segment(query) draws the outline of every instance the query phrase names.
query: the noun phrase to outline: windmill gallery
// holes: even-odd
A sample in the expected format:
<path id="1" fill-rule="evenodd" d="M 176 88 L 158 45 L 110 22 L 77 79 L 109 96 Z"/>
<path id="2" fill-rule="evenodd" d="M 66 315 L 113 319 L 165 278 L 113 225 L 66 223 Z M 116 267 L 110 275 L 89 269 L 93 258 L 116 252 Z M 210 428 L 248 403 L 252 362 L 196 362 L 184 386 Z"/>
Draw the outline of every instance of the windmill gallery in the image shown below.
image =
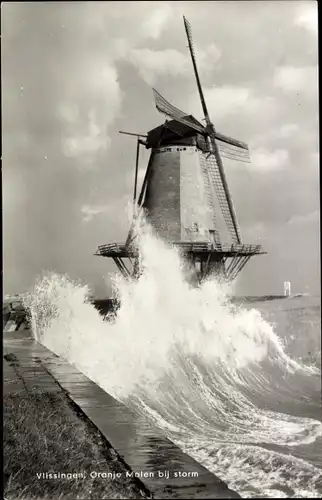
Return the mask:
<path id="1" fill-rule="evenodd" d="M 252 256 L 264 253 L 260 245 L 244 244 L 225 174 L 222 157 L 244 162 L 250 162 L 248 146 L 242 142 L 217 132 L 209 116 L 198 72 L 190 24 L 184 16 L 184 24 L 198 90 L 204 116 L 205 126 L 192 116 L 175 107 L 153 88 L 156 108 L 168 118 L 163 124 L 151 130 L 145 135 L 128 132 L 119 132 L 137 137 L 137 146 L 133 200 L 137 215 L 142 210 L 147 220 L 157 234 L 171 245 L 179 248 L 181 253 L 190 264 L 197 282 L 213 274 L 230 281 L 234 280 Z M 140 272 L 139 267 L 138 251 L 135 242 L 135 224 L 133 223 L 125 243 L 113 243 L 99 246 L 96 255 L 112 258 L 119 269 L 126 276 L 134 276 Z M 151 153 L 140 192 L 137 197 L 138 171 L 140 146 L 150 149 Z"/>

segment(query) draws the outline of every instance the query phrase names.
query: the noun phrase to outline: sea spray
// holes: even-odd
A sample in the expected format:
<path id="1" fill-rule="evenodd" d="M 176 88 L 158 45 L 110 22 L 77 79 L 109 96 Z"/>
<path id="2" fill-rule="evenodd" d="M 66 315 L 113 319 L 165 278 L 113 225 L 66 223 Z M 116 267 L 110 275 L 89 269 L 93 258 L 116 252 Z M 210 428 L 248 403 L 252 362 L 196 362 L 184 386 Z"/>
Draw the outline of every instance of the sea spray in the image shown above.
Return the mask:
<path id="1" fill-rule="evenodd" d="M 112 276 L 114 292 L 121 304 L 115 321 L 111 323 L 104 321 L 89 301 L 89 288 L 74 282 L 67 277 L 51 273 L 38 280 L 33 291 L 25 301 L 31 312 L 33 329 L 36 338 L 58 353 L 84 369 L 97 381 L 108 368 L 110 379 L 107 388 L 120 397 L 128 395 L 136 385 L 142 387 L 145 383 L 150 387 L 174 367 L 171 362 L 178 351 L 184 357 L 201 356 L 209 363 L 217 362 L 235 369 L 259 361 L 267 355 L 272 341 L 279 347 L 269 324 L 263 321 L 258 311 L 239 309 L 228 304 L 224 289 L 214 281 L 207 281 L 198 288 L 193 287 L 185 280 L 184 269 L 179 253 L 154 236 L 147 227 L 140 235 L 140 254 L 142 273 L 137 280 L 127 280 L 119 275 Z M 103 364 L 104 370 L 99 369 Z"/>
<path id="2" fill-rule="evenodd" d="M 156 237 L 147 225 L 141 224 L 136 237 L 136 244 L 139 248 L 141 274 L 134 280 L 115 274 L 112 278 L 114 295 L 121 302 L 114 321 L 104 320 L 89 300 L 90 289 L 66 277 L 51 273 L 38 280 L 32 293 L 24 300 L 31 312 L 34 335 L 38 340 L 56 353 L 66 358 L 96 383 L 162 428 L 168 436 L 193 454 L 201 447 L 200 459 L 223 479 L 233 481 L 226 469 L 227 460 L 233 462 L 231 455 L 235 446 L 243 447 L 245 457 L 250 444 L 297 446 L 315 441 L 321 433 L 321 423 L 308 418 L 300 418 L 276 411 L 276 406 L 286 400 L 292 401 L 295 376 L 309 377 L 311 373 L 287 356 L 273 328 L 256 309 L 246 309 L 230 304 L 227 295 L 229 287 L 213 279 L 201 283 L 199 287 L 191 286 L 187 269 L 178 251 Z M 220 449 L 228 451 L 226 457 L 214 460 Z M 248 491 L 247 476 L 243 486 L 238 483 L 239 492 Z"/>

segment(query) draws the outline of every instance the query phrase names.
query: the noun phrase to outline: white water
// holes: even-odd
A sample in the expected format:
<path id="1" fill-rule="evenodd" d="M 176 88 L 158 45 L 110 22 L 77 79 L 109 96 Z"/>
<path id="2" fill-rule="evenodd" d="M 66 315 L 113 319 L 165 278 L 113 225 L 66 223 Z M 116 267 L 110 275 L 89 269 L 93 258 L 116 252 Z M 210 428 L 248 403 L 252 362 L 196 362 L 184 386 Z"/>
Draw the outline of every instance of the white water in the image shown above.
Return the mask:
<path id="1" fill-rule="evenodd" d="M 74 283 L 66 276 L 50 274 L 38 280 L 32 293 L 25 298 L 25 303 L 31 309 L 33 330 L 37 339 L 56 353 L 66 358 L 104 389 L 150 419 L 183 448 L 244 496 L 291 496 L 296 497 L 319 496 L 318 489 L 321 478 L 321 471 L 308 462 L 264 447 L 270 445 L 293 447 L 314 443 L 322 433 L 321 423 L 316 420 L 278 412 L 265 404 L 279 395 L 281 401 L 294 399 L 292 391 L 292 377 L 308 378 L 315 375 L 312 370 L 299 364 L 286 355 L 281 341 L 258 311 L 234 307 L 228 303 L 226 296 L 228 288 L 213 281 L 204 283 L 198 288 L 191 287 L 185 279 L 186 271 L 177 252 L 151 234 L 150 230 L 145 224 L 140 230 L 139 242 L 143 272 L 138 281 L 127 281 L 116 274 L 113 278 L 115 294 L 122 304 L 114 321 L 105 321 L 87 299 L 90 292 L 87 286 Z"/>

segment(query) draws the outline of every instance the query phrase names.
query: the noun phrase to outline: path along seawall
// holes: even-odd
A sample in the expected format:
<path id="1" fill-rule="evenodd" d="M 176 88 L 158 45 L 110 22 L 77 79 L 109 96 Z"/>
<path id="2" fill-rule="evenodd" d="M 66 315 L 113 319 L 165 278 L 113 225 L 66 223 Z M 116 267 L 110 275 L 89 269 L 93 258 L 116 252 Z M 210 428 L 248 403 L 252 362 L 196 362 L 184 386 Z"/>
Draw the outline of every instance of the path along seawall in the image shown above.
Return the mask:
<path id="1" fill-rule="evenodd" d="M 16 297 L 3 306 L 4 356 L 14 355 L 27 374 L 40 364 L 55 380 L 77 407 L 96 427 L 128 467 L 133 476 L 138 478 L 151 493 L 153 498 L 194 498 L 203 499 L 226 498 L 240 498 L 239 494 L 229 489 L 226 484 L 189 456 L 184 453 L 158 430 L 128 409 L 125 405 L 116 400 L 66 361 L 50 351 L 34 340 L 31 330 L 27 328 L 26 318 L 21 304 Z M 48 383 L 38 370 L 37 380 L 29 378 L 28 384 L 34 384 L 33 389 L 45 390 Z M 104 471 L 94 471 L 101 474 L 104 480 Z"/>

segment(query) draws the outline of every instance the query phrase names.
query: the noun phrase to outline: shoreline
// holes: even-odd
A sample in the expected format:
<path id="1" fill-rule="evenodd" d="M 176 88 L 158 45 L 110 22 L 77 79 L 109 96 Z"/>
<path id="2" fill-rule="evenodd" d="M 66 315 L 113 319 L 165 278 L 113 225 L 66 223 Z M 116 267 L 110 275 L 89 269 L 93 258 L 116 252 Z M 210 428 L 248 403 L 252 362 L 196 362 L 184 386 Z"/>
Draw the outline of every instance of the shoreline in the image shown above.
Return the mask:
<path id="1" fill-rule="evenodd" d="M 118 463 L 122 465 L 123 476 L 110 479 L 102 473 L 107 472 L 102 465 L 92 463 L 92 471 L 99 474 L 94 479 L 106 482 L 125 481 L 134 481 L 144 486 L 140 488 L 144 493 L 144 498 L 200 498 L 204 499 L 227 498 L 240 498 L 239 494 L 233 491 L 221 480 L 166 438 L 161 431 L 154 427 L 141 417 L 134 414 L 124 405 L 113 398 L 66 361 L 60 358 L 30 337 L 30 329 L 23 332 L 6 332 L 4 338 L 4 355 L 11 361 L 18 360 L 21 367 L 20 378 L 25 381 L 26 389 L 38 390 L 40 386 L 48 390 L 49 376 L 51 380 L 50 385 L 55 384 L 56 388 L 64 392 L 72 402 L 72 406 L 78 417 L 82 418 L 93 432 L 99 432 L 104 443 L 115 451 Z M 128 495 L 121 498 L 133 498 Z M 103 498 L 116 498 L 114 496 Z M 32 370 L 33 376 L 29 377 Z"/>
<path id="2" fill-rule="evenodd" d="M 151 493 L 140 479 L 134 476 L 128 466 L 102 434 L 81 409 L 69 396 L 63 388 L 38 365 L 34 370 L 34 375 L 39 381 L 33 380 L 29 370 L 24 370 L 17 356 L 12 352 L 4 355 L 4 495 L 7 500 L 22 499 L 27 492 L 29 498 L 42 498 L 49 500 L 59 498 L 81 498 L 85 499 L 96 498 L 153 498 Z M 34 388 L 46 375 L 46 387 L 44 391 Z M 95 465 L 107 472 L 107 476 L 96 474 Z"/>

